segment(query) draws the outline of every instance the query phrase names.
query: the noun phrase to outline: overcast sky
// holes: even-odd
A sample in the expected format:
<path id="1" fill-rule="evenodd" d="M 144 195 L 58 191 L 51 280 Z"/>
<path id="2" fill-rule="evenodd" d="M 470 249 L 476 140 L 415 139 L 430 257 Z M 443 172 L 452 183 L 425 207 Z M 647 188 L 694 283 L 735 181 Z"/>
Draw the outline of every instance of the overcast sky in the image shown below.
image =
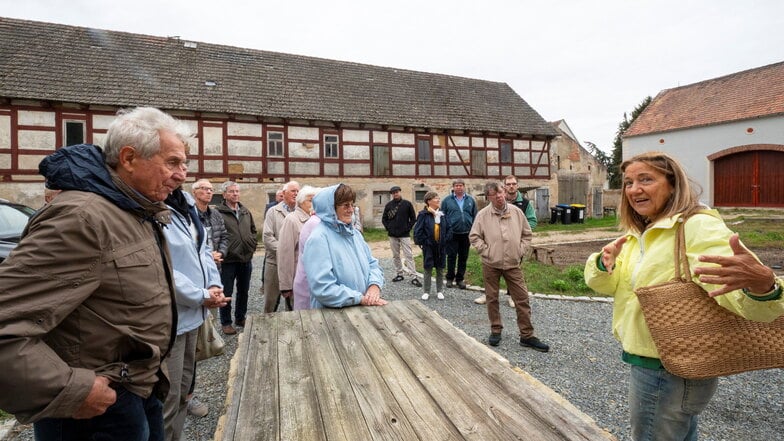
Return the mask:
<path id="1" fill-rule="evenodd" d="M 609 152 L 619 121 L 647 96 L 661 91 L 784 60 L 784 0 L 664 0 L 656 1 L 460 0 L 261 0 L 130 0 L 122 2 L 91 0 L 0 0 L 0 16 L 26 19 L 161 36 L 179 36 L 184 39 L 482 79 L 507 83 L 548 121 L 565 119 L 581 142 L 591 141 Z"/>

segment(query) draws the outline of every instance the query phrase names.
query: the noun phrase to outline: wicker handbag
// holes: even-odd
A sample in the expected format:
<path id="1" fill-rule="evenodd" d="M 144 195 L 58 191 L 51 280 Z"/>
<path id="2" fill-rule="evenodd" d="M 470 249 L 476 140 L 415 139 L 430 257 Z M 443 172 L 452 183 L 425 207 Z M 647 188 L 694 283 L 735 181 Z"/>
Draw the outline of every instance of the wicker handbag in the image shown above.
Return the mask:
<path id="1" fill-rule="evenodd" d="M 675 279 L 661 284 L 640 288 L 635 291 L 642 308 L 645 319 L 664 366 L 671 374 L 690 379 L 698 379 L 728 375 L 754 370 L 784 367 L 784 315 L 769 323 L 750 321 L 722 307 L 699 285 L 691 280 L 691 274 L 685 248 L 684 226 L 680 225 L 676 236 L 675 247 Z"/>

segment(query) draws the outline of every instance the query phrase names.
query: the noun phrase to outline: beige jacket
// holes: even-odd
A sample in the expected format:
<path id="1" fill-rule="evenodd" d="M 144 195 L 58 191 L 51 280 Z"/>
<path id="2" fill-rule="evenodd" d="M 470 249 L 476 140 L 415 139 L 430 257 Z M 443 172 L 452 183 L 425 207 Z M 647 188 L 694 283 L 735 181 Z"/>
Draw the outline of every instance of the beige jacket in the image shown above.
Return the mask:
<path id="1" fill-rule="evenodd" d="M 284 291 L 293 290 L 294 279 L 297 267 L 298 257 L 298 248 L 300 232 L 304 223 L 310 218 L 310 214 L 305 212 L 302 208 L 298 207 L 295 211 L 287 215 L 279 231 L 278 246 L 276 256 L 278 267 L 279 290 Z"/>
<path id="2" fill-rule="evenodd" d="M 265 251 L 265 264 L 272 264 L 277 265 L 277 259 L 278 239 L 281 228 L 286 217 L 289 213 L 284 202 L 282 201 L 268 210 L 265 217 L 263 232 L 263 240 Z"/>
<path id="3" fill-rule="evenodd" d="M 493 268 L 504 269 L 509 269 L 520 266 L 522 258 L 526 255 L 531 246 L 532 231 L 523 212 L 507 203 L 505 212 L 501 215 L 497 214 L 491 204 L 480 210 L 475 219 L 469 235 L 469 240 L 480 256 L 483 264 Z"/>
<path id="4" fill-rule="evenodd" d="M 162 257 L 169 252 L 160 248 L 155 225 L 119 208 L 107 199 L 93 193 L 67 190 L 43 208 L 31 221 L 23 239 L 0 268 L 0 407 L 26 423 L 46 417 L 71 417 L 89 393 L 96 375 L 107 376 L 115 385 L 147 398 L 157 383 L 165 379 L 161 370 L 161 360 L 170 348 L 173 325 L 176 321 L 170 278 Z"/>

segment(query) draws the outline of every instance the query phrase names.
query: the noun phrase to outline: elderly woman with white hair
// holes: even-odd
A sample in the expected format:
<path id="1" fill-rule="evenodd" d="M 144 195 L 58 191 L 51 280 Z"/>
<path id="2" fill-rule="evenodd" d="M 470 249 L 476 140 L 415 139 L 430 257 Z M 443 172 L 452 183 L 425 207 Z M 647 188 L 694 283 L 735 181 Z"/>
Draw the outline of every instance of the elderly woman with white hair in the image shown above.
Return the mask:
<path id="1" fill-rule="evenodd" d="M 300 234 L 303 224 L 312 216 L 312 199 L 320 189 L 312 186 L 304 186 L 296 196 L 296 209 L 286 216 L 280 230 L 278 239 L 277 262 L 280 294 L 285 298 L 287 303 L 291 303 L 294 286 L 295 273 L 297 266 Z"/>

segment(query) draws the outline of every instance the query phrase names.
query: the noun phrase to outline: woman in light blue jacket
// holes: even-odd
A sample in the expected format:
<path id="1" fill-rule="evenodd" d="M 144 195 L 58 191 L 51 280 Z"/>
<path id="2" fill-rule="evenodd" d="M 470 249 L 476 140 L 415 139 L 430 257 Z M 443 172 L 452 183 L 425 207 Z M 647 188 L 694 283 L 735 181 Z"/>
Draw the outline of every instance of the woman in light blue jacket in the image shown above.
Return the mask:
<path id="1" fill-rule="evenodd" d="M 166 439 L 179 439 L 183 429 L 186 414 L 187 396 L 195 374 L 195 354 L 198 329 L 203 322 L 209 308 L 224 306 L 229 299 L 224 297 L 220 276 L 213 258 L 211 248 L 207 245 L 206 232 L 200 221 L 193 197 L 178 187 L 165 201 L 171 212 L 171 222 L 164 230 L 173 268 L 177 314 L 177 336 L 166 360 L 168 376 L 171 384 L 170 390 L 164 403 L 164 426 Z"/>
<path id="2" fill-rule="evenodd" d="M 344 183 L 322 189 L 313 199 L 313 208 L 321 222 L 315 228 L 306 242 L 302 258 L 310 290 L 311 308 L 339 308 L 356 305 L 381 306 L 388 303 L 380 297 L 384 281 L 383 273 L 360 232 L 352 227 L 352 218 L 356 193 Z"/>

